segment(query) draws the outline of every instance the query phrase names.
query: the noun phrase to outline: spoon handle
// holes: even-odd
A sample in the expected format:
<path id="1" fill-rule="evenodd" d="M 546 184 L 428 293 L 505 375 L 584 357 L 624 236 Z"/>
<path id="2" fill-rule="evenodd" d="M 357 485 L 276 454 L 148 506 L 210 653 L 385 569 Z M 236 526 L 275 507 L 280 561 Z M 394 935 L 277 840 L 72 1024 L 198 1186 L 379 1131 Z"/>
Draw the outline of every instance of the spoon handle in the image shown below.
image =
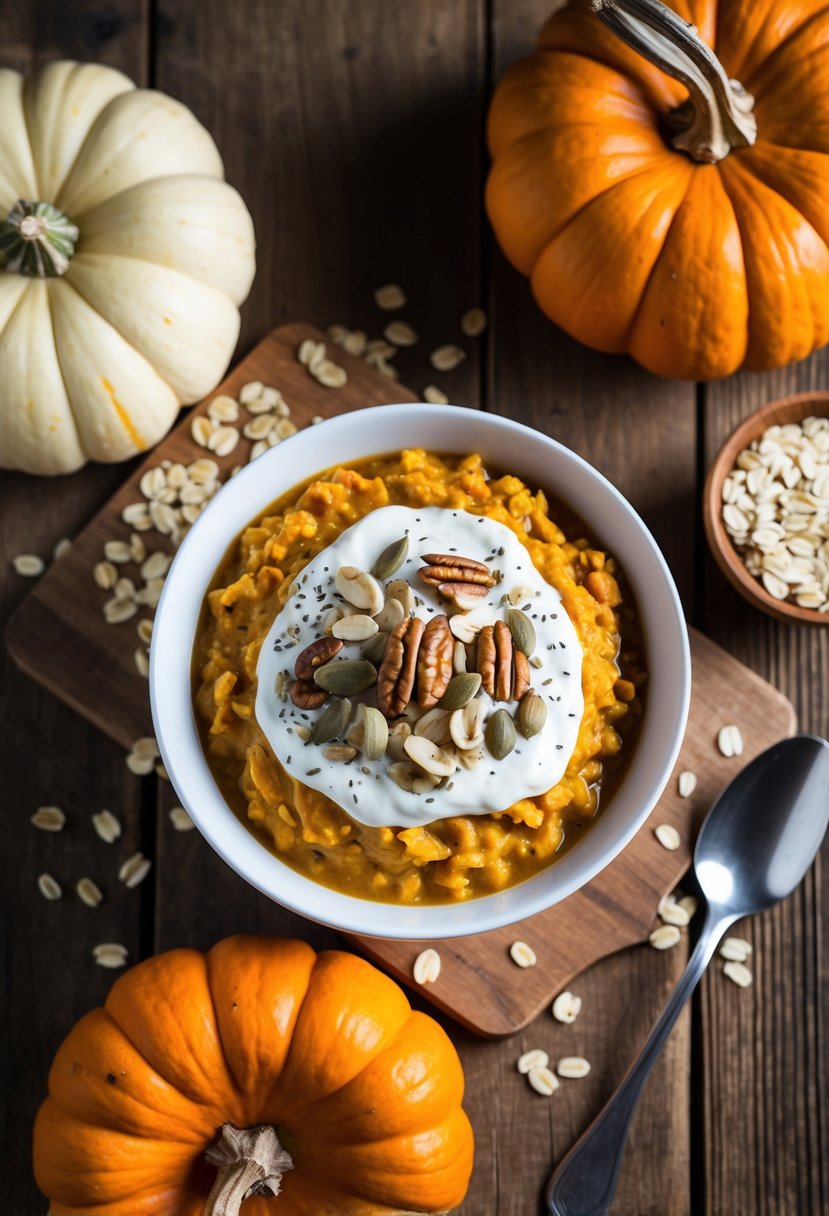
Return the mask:
<path id="1" fill-rule="evenodd" d="M 682 1009 L 698 983 L 725 930 L 734 918 L 726 920 L 713 916 L 709 909 L 700 937 L 683 973 L 659 1018 L 638 1055 L 610 1100 L 556 1169 L 547 1188 L 547 1202 L 550 1216 L 604 1216 L 613 1200 L 630 1123 L 644 1084 Z"/>

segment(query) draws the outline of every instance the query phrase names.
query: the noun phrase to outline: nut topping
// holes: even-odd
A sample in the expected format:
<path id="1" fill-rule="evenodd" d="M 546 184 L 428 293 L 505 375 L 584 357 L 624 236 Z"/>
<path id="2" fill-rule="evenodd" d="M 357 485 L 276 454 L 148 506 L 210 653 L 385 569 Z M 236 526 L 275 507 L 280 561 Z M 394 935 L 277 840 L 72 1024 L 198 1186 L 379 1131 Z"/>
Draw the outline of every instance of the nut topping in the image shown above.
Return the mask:
<path id="1" fill-rule="evenodd" d="M 381 584 L 371 575 L 352 566 L 342 566 L 336 572 L 334 582 L 337 590 L 347 602 L 370 616 L 374 616 L 383 608 L 385 596 Z"/>
<path id="2" fill-rule="evenodd" d="M 495 692 L 494 699 L 501 701 L 510 701 L 512 686 L 512 668 L 513 646 L 512 638 L 509 628 L 503 620 L 497 620 L 494 626 L 494 639 L 496 652 L 495 675 Z"/>
<path id="3" fill-rule="evenodd" d="M 513 671 L 512 694 L 511 699 L 520 702 L 530 687 L 530 675 L 528 659 L 524 653 L 516 648 L 513 652 Z"/>
<path id="4" fill-rule="evenodd" d="M 446 615 L 439 615 L 430 620 L 425 628 L 417 659 L 417 700 L 421 706 L 428 709 L 434 707 L 442 697 L 452 677 L 453 671 L 452 664 L 454 643 Z"/>
<path id="5" fill-rule="evenodd" d="M 377 706 L 387 718 L 395 718 L 402 714 L 411 700 L 415 678 L 418 653 L 425 630 L 424 622 L 416 617 L 407 617 L 392 630 L 388 640 L 378 676 L 377 691 Z"/>
<path id="6" fill-rule="evenodd" d="M 456 554 L 442 554 L 431 553 L 422 555 L 421 559 L 427 566 L 418 572 L 423 581 L 437 585 L 443 581 L 460 580 L 471 583 L 479 583 L 486 587 L 493 587 L 496 581 L 485 564 Z M 433 569 L 439 572 L 439 577 L 432 573 Z"/>
<path id="7" fill-rule="evenodd" d="M 461 609 L 468 610 L 477 606 L 486 596 L 487 588 L 481 584 L 462 582 L 444 582 L 438 585 L 438 592 L 444 599 Z"/>
<path id="8" fill-rule="evenodd" d="M 482 678 L 482 686 L 485 693 L 494 698 L 495 692 L 496 650 L 494 635 L 494 627 L 490 625 L 483 628 L 478 635 L 477 643 L 476 668 Z"/>
<path id="9" fill-rule="evenodd" d="M 320 688 L 310 681 L 298 679 L 292 682 L 288 690 L 291 701 L 297 708 L 305 710 L 313 710 L 321 707 L 327 699 L 328 694 L 324 689 Z"/>
<path id="10" fill-rule="evenodd" d="M 299 681 L 311 681 L 317 668 L 328 662 L 336 656 L 343 647 L 343 641 L 333 637 L 325 637 L 311 643 L 296 658 L 294 672 Z"/>

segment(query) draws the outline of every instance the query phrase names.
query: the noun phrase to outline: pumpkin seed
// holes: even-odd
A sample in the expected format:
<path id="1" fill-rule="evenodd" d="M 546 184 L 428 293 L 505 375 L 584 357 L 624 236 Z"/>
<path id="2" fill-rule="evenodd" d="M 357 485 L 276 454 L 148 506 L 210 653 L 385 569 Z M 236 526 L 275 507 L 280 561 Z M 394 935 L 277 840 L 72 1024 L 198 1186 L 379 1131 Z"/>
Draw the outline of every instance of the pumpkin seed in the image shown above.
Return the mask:
<path id="1" fill-rule="evenodd" d="M 463 708 L 476 696 L 480 688 L 482 679 L 481 674 L 473 672 L 469 673 L 465 672 L 452 677 L 439 703 L 441 709 L 453 711 Z"/>
<path id="2" fill-rule="evenodd" d="M 540 733 L 546 722 L 548 714 L 547 704 L 542 697 L 531 689 L 525 693 L 520 702 L 516 716 L 516 722 L 518 729 L 523 736 L 528 739 Z"/>
<path id="3" fill-rule="evenodd" d="M 536 636 L 534 627 L 528 616 L 518 608 L 510 607 L 507 612 L 507 622 L 515 647 L 525 655 L 529 657 L 532 653 L 536 644 Z"/>
<path id="4" fill-rule="evenodd" d="M 485 739 L 487 747 L 494 758 L 500 761 L 510 754 L 514 748 L 517 740 L 515 726 L 511 717 L 506 709 L 500 708 L 492 715 L 487 723 L 485 733 Z"/>
<path id="5" fill-rule="evenodd" d="M 317 669 L 314 673 L 314 682 L 320 687 L 337 696 L 345 697 L 361 693 L 374 684 L 377 679 L 377 668 L 366 659 L 335 659 Z"/>
<path id="6" fill-rule="evenodd" d="M 377 666 L 382 662 L 389 636 L 389 634 L 381 630 L 368 640 L 362 649 L 362 656 L 371 663 Z"/>
<path id="7" fill-rule="evenodd" d="M 389 544 L 381 553 L 372 567 L 371 572 L 378 580 L 385 581 L 391 578 L 404 562 L 408 553 L 409 543 L 409 537 L 405 534 L 402 538 Z"/>
<path id="8" fill-rule="evenodd" d="M 337 697 L 329 704 L 314 724 L 311 733 L 311 742 L 318 744 L 326 743 L 339 737 L 344 734 L 350 720 L 352 707 L 349 699 Z"/>

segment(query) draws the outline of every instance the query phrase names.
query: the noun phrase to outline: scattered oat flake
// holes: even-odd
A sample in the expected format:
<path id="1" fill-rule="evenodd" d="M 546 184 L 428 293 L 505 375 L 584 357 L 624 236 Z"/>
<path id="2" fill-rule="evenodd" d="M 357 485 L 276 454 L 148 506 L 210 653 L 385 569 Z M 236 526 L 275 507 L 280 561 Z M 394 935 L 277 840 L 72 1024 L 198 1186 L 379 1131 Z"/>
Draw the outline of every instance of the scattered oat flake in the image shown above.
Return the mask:
<path id="1" fill-rule="evenodd" d="M 680 905 L 673 895 L 668 895 L 660 900 L 657 911 L 659 918 L 666 924 L 680 927 L 684 927 L 689 923 L 690 917 L 688 911 Z"/>
<path id="2" fill-rule="evenodd" d="M 719 948 L 718 952 L 722 958 L 731 961 L 744 963 L 753 952 L 753 948 L 750 942 L 741 938 L 730 936 L 724 939 Z"/>
<path id="3" fill-rule="evenodd" d="M 99 561 L 93 568 L 93 576 L 97 585 L 103 589 L 108 590 L 113 588 L 117 580 L 118 576 L 116 567 L 109 561 Z"/>
<path id="4" fill-rule="evenodd" d="M 152 863 L 140 852 L 136 852 L 123 863 L 119 869 L 118 874 L 119 879 L 129 888 L 133 888 L 139 885 L 149 873 Z"/>
<path id="5" fill-rule="evenodd" d="M 120 836 L 122 831 L 120 822 L 111 811 L 105 809 L 92 815 L 93 826 L 98 836 L 105 842 L 111 844 Z"/>
<path id="6" fill-rule="evenodd" d="M 430 355 L 430 362 L 437 371 L 447 372 L 453 370 L 466 358 L 465 352 L 453 343 L 437 347 Z"/>
<path id="7" fill-rule="evenodd" d="M 568 991 L 559 994 L 555 999 L 552 1005 L 552 1015 L 558 1021 L 565 1024 L 572 1024 L 576 1019 L 582 1008 L 582 999 Z"/>
<path id="8" fill-rule="evenodd" d="M 247 405 L 261 398 L 264 388 L 264 384 L 260 381 L 254 381 L 246 383 L 240 390 L 238 397 L 239 402 L 243 405 Z"/>
<path id="9" fill-rule="evenodd" d="M 739 961 L 730 960 L 725 962 L 723 966 L 723 974 L 733 982 L 742 988 L 746 988 L 752 985 L 753 981 L 753 977 L 752 973 L 744 963 Z"/>
<path id="10" fill-rule="evenodd" d="M 674 925 L 664 924 L 653 931 L 649 936 L 650 943 L 656 950 L 664 950 L 669 949 L 677 945 L 681 938 L 681 934 L 679 928 Z"/>
<path id="11" fill-rule="evenodd" d="M 537 956 L 533 948 L 525 942 L 519 940 L 512 943 L 509 952 L 514 963 L 521 968 L 526 968 L 536 965 L 537 961 Z"/>
<path id="12" fill-rule="evenodd" d="M 125 966 L 128 955 L 127 948 L 119 943 L 109 942 L 99 944 L 94 947 L 92 952 L 94 960 L 98 965 L 108 969 L 117 969 Z"/>
<path id="13" fill-rule="evenodd" d="M 103 895 L 96 883 L 88 877 L 82 877 L 76 885 L 76 893 L 83 903 L 90 907 L 95 907 L 99 906 L 103 899 Z"/>
<path id="14" fill-rule="evenodd" d="M 389 283 L 375 289 L 373 294 L 376 305 L 384 311 L 392 311 L 405 307 L 407 300 L 406 292 L 399 284 Z"/>
<path id="15" fill-rule="evenodd" d="M 50 901 L 56 901 L 61 899 L 62 895 L 62 889 L 56 879 L 51 875 L 47 873 L 43 873 L 38 876 L 37 883 L 39 889 L 44 898 Z"/>
<path id="16" fill-rule="evenodd" d="M 235 399 L 225 394 L 220 394 L 211 401 L 207 408 L 207 414 L 211 419 L 220 423 L 231 423 L 237 421 L 239 414 L 239 404 Z"/>
<path id="17" fill-rule="evenodd" d="M 312 367 L 311 370 L 317 381 L 325 387 L 336 388 L 344 387 L 348 378 L 345 369 L 330 360 L 324 359 L 316 367 Z"/>
<path id="18" fill-rule="evenodd" d="M 591 1069 L 590 1063 L 582 1057 L 564 1057 L 557 1062 L 556 1071 L 560 1077 L 571 1079 L 579 1079 L 587 1076 Z"/>
<path id="19" fill-rule="evenodd" d="M 38 577 L 43 574 L 45 567 L 45 562 L 39 556 L 32 554 L 19 554 L 13 558 L 13 567 L 16 573 L 23 577 Z"/>
<path id="20" fill-rule="evenodd" d="M 169 818 L 172 825 L 175 830 L 181 832 L 185 832 L 195 829 L 195 824 L 185 809 L 180 806 L 175 806 L 169 810 Z"/>
<path id="21" fill-rule="evenodd" d="M 686 770 L 680 773 L 678 779 L 678 788 L 679 796 L 683 798 L 687 798 L 691 796 L 697 787 L 697 777 L 692 771 Z"/>
<path id="22" fill-rule="evenodd" d="M 560 1086 L 558 1079 L 547 1066 L 539 1066 L 529 1070 L 527 1077 L 529 1083 L 533 1090 L 543 1096 L 551 1096 Z"/>
<path id="23" fill-rule="evenodd" d="M 134 662 L 139 675 L 148 680 L 150 673 L 150 668 L 149 659 L 146 651 L 137 648 L 134 652 Z"/>
<path id="24" fill-rule="evenodd" d="M 156 763 L 154 771 L 160 778 L 164 780 L 169 781 L 169 776 L 165 767 L 161 762 Z"/>
<path id="25" fill-rule="evenodd" d="M 679 832 L 673 825 L 667 824 L 659 824 L 654 830 L 654 834 L 661 845 L 667 850 L 672 851 L 679 849 L 681 842 L 681 838 Z"/>
<path id="26" fill-rule="evenodd" d="M 405 347 L 412 346 L 418 342 L 418 335 L 414 329 L 409 323 L 402 321 L 392 321 L 383 330 L 384 337 L 395 346 L 400 347 Z"/>
<path id="27" fill-rule="evenodd" d="M 549 1063 L 549 1057 L 547 1053 L 541 1049 L 536 1048 L 523 1053 L 518 1059 L 516 1063 L 518 1072 L 524 1075 L 528 1074 L 533 1068 L 540 1067 L 547 1067 Z"/>
<path id="28" fill-rule="evenodd" d="M 695 896 L 691 895 L 685 895 L 677 900 L 678 906 L 684 909 L 687 913 L 690 920 L 696 913 L 698 909 L 698 902 Z"/>
<path id="29" fill-rule="evenodd" d="M 199 415 L 192 420 L 191 425 L 191 437 L 197 444 L 206 448 L 214 431 L 213 421 L 203 415 Z"/>
<path id="30" fill-rule="evenodd" d="M 419 984 L 432 983 L 438 979 L 441 969 L 441 957 L 434 948 L 427 948 L 418 955 L 414 962 L 412 972 L 415 982 Z"/>
<path id="31" fill-rule="evenodd" d="M 423 391 L 423 397 L 426 402 L 437 404 L 447 404 L 449 400 L 448 396 L 440 389 L 436 386 L 432 385 L 428 385 Z"/>
<path id="32" fill-rule="evenodd" d="M 53 549 L 52 555 L 54 560 L 59 560 L 68 553 L 72 546 L 72 541 L 68 538 L 62 538 L 57 541 Z"/>
<path id="33" fill-rule="evenodd" d="M 477 337 L 486 330 L 487 320 L 485 312 L 478 306 L 467 311 L 462 315 L 460 324 L 463 332 L 466 336 L 473 337 Z"/>
<path id="34" fill-rule="evenodd" d="M 240 433 L 236 427 L 224 425 L 219 427 L 210 435 L 207 445 L 208 449 L 220 458 L 227 456 L 234 450 L 239 441 Z"/>
<path id="35" fill-rule="evenodd" d="M 717 738 L 717 746 L 722 755 L 729 758 L 742 756 L 744 748 L 744 744 L 741 732 L 738 726 L 734 724 L 727 724 L 720 728 Z"/>
<path id="36" fill-rule="evenodd" d="M 59 808 L 55 806 L 43 806 L 38 808 L 30 818 L 30 822 L 38 829 L 50 832 L 59 832 L 64 828 L 66 820 L 65 813 Z"/>

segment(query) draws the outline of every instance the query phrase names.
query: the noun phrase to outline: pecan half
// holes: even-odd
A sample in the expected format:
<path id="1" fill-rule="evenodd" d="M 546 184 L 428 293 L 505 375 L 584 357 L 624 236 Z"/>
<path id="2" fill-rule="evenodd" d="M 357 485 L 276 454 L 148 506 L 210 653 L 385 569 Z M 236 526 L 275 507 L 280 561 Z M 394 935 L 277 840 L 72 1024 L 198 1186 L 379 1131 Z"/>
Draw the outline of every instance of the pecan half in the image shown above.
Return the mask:
<path id="1" fill-rule="evenodd" d="M 530 675 L 529 664 L 526 656 L 515 647 L 513 657 L 512 700 L 520 701 L 530 687 Z"/>
<path id="2" fill-rule="evenodd" d="M 495 700 L 504 701 L 510 701 L 512 686 L 513 641 L 510 631 L 505 621 L 499 619 L 494 626 L 494 639 L 496 652 L 495 675 Z"/>
<path id="3" fill-rule="evenodd" d="M 495 586 L 495 580 L 485 563 L 454 554 L 442 554 L 430 553 L 421 556 L 421 560 L 426 564 L 426 568 L 418 572 L 423 580 L 437 585 L 443 581 L 460 581 L 480 584 L 486 587 Z"/>
<path id="4" fill-rule="evenodd" d="M 475 670 L 482 676 L 482 688 L 490 697 L 494 697 L 495 687 L 496 651 L 493 626 L 485 626 L 478 634 Z"/>
<path id="5" fill-rule="evenodd" d="M 300 652 L 295 661 L 295 675 L 299 681 L 311 681 L 316 669 L 328 662 L 337 655 L 343 647 L 343 641 L 331 636 L 326 636 L 313 642 Z"/>
<path id="6" fill-rule="evenodd" d="M 297 679 L 291 683 L 288 690 L 291 701 L 298 708 L 306 710 L 316 709 L 322 706 L 330 694 L 310 681 L 302 679 Z"/>
<path id="7" fill-rule="evenodd" d="M 417 657 L 417 702 L 426 709 L 434 707 L 442 697 L 453 674 L 453 660 L 454 639 L 449 628 L 448 618 L 444 615 L 440 615 L 431 619 L 426 626 Z"/>
<path id="8" fill-rule="evenodd" d="M 415 681 L 417 657 L 424 631 L 424 622 L 416 617 L 406 617 L 390 633 L 378 675 L 376 696 L 378 709 L 388 718 L 394 718 L 403 713 L 411 699 Z"/>

